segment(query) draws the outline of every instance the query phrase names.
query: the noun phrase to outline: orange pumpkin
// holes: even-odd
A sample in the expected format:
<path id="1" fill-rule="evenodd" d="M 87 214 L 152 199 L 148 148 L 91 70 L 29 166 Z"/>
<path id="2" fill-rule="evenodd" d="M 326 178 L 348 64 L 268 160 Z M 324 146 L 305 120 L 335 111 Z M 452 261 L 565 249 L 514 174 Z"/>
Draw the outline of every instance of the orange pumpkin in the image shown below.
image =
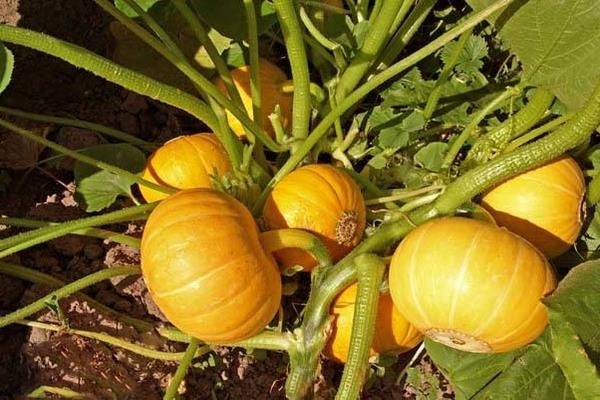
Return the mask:
<path id="1" fill-rule="evenodd" d="M 574 159 L 568 156 L 563 156 L 558 159 L 508 180 L 487 191 L 482 197 L 481 205 L 487 209 L 494 218 L 498 225 L 505 227 L 521 236 L 536 246 L 549 258 L 555 257 L 567 251 L 578 238 L 583 224 L 582 210 L 585 188 L 583 173 Z"/>
<path id="2" fill-rule="evenodd" d="M 387 293 L 379 296 L 375 328 L 375 333 L 371 348 L 371 356 L 393 352 L 398 354 L 408 351 L 416 346 L 424 336 L 415 328 L 399 313 L 394 308 L 391 296 Z M 348 356 L 358 285 L 354 283 L 346 288 L 337 296 L 332 305 L 331 312 L 333 318 L 331 335 L 324 349 L 325 356 L 339 363 L 346 363 Z"/>
<path id="3" fill-rule="evenodd" d="M 232 171 L 232 167 L 225 149 L 213 133 L 200 133 L 195 135 L 177 137 L 167 142 L 150 155 L 146 163 L 145 169 L 142 173 L 142 178 L 161 185 L 177 189 L 206 188 L 212 187 L 211 178 L 214 174 L 218 177 Z M 167 198 L 167 194 L 139 184 L 140 191 L 146 202 L 153 202 Z"/>
<path id="4" fill-rule="evenodd" d="M 288 81 L 288 77 L 279 67 L 265 59 L 259 59 L 259 84 L 261 92 L 261 116 L 258 118 L 253 118 L 253 111 L 250 80 L 251 73 L 249 65 L 242 66 L 231 70 L 232 80 L 240 95 L 244 107 L 250 118 L 256 120 L 257 122 L 269 136 L 274 137 L 274 132 L 268 116 L 274 112 L 276 105 L 280 107 L 282 127 L 286 128 L 289 124 L 292 116 L 292 104 L 293 94 L 282 91 L 284 83 Z M 241 138 L 245 138 L 246 134 L 240 121 L 227 110 L 226 111 L 228 124 L 236 135 Z M 216 87 L 229 97 L 228 91 L 224 82 L 221 78 L 216 78 L 215 83 Z"/>
<path id="5" fill-rule="evenodd" d="M 285 176 L 274 187 L 267 199 L 263 211 L 263 215 L 267 228 L 271 230 L 286 228 L 303 229 L 318 236 L 328 249 L 333 261 L 338 261 L 360 242 L 365 228 L 366 220 L 366 212 L 364 200 L 360 188 L 348 175 L 335 167 L 327 164 L 310 164 L 302 167 Z M 308 253 L 298 249 L 291 248 L 277 251 L 275 255 L 283 268 L 299 265 L 305 270 L 311 270 L 317 265 L 316 260 Z"/>
<path id="6" fill-rule="evenodd" d="M 143 276 L 154 301 L 170 322 L 182 331 L 208 343 L 227 343 L 241 340 L 259 333 L 273 318 L 279 307 L 281 295 L 281 278 L 274 259 L 263 251 L 258 239 L 259 231 L 251 213 L 244 205 L 228 194 L 210 189 L 202 188 L 179 191 L 163 200 L 153 211 L 147 221 L 141 241 L 141 265 Z"/>
<path id="7" fill-rule="evenodd" d="M 433 340 L 464 351 L 489 353 L 510 351 L 525 345 L 536 339 L 546 327 L 548 319 L 547 311 L 541 300 L 556 288 L 556 279 L 548 262 L 537 249 L 524 239 L 508 230 L 483 221 L 457 217 L 446 217 L 429 221 L 419 226 L 409 233 L 395 250 L 390 264 L 389 277 L 390 292 L 396 308 L 418 329 Z"/>

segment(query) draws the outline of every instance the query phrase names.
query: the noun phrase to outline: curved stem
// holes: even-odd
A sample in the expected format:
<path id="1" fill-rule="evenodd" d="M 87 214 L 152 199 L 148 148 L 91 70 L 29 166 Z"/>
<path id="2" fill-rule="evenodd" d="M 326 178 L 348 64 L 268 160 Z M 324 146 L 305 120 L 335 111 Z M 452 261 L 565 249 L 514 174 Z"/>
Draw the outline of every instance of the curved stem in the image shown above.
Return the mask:
<path id="1" fill-rule="evenodd" d="M 12 264 L 0 261 L 0 273 L 9 276 L 35 283 L 40 283 L 51 286 L 63 287 L 66 284 L 64 282 L 52 276 L 20 265 Z M 132 326 L 142 333 L 154 329 L 154 325 L 145 321 L 135 318 L 129 316 L 116 311 L 84 294 L 79 295 L 97 310 L 109 314 L 122 322 Z"/>
<path id="2" fill-rule="evenodd" d="M 298 248 L 306 251 L 313 255 L 318 262 L 320 268 L 331 267 L 331 259 L 327 248 L 318 237 L 304 230 L 288 228 L 275 230 L 262 232 L 259 237 L 261 245 L 265 252 L 272 253 L 285 248 Z"/>
<path id="3" fill-rule="evenodd" d="M 59 58 L 75 66 L 90 72 L 127 89 L 186 111 L 208 125 L 211 129 L 218 130 L 218 121 L 211 109 L 202 101 L 186 92 L 148 77 L 140 73 L 124 67 L 81 47 L 44 34 L 27 29 L 11 26 L 4 24 L 0 24 L 0 41 L 24 46 Z"/>
<path id="4" fill-rule="evenodd" d="M 122 348 L 136 354 L 149 358 L 166 361 L 178 361 L 183 359 L 185 353 L 181 352 L 167 352 L 155 350 L 144 346 L 123 340 L 102 332 L 96 332 L 71 328 L 63 326 L 34 321 L 22 320 L 15 323 L 31 327 L 57 332 L 75 335 L 92 339 L 115 346 Z M 194 352 L 193 356 L 196 357 L 202 356 L 210 351 L 209 346 Z"/>
<path id="5" fill-rule="evenodd" d="M 290 63 L 294 85 L 293 100 L 292 131 L 293 138 L 301 139 L 307 137 L 309 129 L 310 115 L 310 83 L 307 58 L 302 29 L 292 0 L 273 0 L 274 5 L 279 19 L 285 42 L 287 52 Z"/>
<path id="6" fill-rule="evenodd" d="M 29 120 L 45 122 L 66 126 L 76 127 L 94 131 L 105 135 L 140 147 L 146 150 L 152 151 L 158 147 L 158 145 L 152 144 L 137 137 L 118 130 L 99 124 L 87 121 L 71 118 L 60 117 L 33 113 L 23 111 L 6 107 L 0 106 L 0 112 L 6 114 Z"/>
<path id="7" fill-rule="evenodd" d="M 0 328 L 24 319 L 46 307 L 47 302 L 64 298 L 85 288 L 101 281 L 113 277 L 120 276 L 139 275 L 141 272 L 139 268 L 129 267 L 117 267 L 98 271 L 66 285 L 54 291 L 32 303 L 13 312 L 0 317 Z"/>
<path id="8" fill-rule="evenodd" d="M 508 88 L 490 102 L 486 104 L 486 106 L 475 114 L 471 119 L 469 123 L 457 138 L 452 143 L 445 156 L 441 166 L 442 170 L 450 168 L 465 142 L 477 128 L 479 124 L 488 114 L 502 105 L 507 100 L 521 93 L 521 90 L 518 86 L 513 88 Z"/>
<path id="9" fill-rule="evenodd" d="M 353 260 L 357 270 L 358 286 L 353 318 L 351 336 L 349 347 L 348 357 L 336 395 L 336 399 L 357 399 L 364 384 L 369 366 L 370 351 L 375 332 L 375 325 L 379 295 L 379 290 L 386 267 L 382 259 L 375 255 L 366 253 L 358 256 Z"/>
<path id="10" fill-rule="evenodd" d="M 158 203 L 153 203 L 136 206 L 100 215 L 65 222 L 50 226 L 44 227 L 31 231 L 26 232 L 0 240 L 0 258 L 4 257 L 30 247 L 73 232 L 82 229 L 114 223 L 141 219 L 145 218 L 155 208 Z"/>
<path id="11" fill-rule="evenodd" d="M 98 238 L 121 244 L 127 245 L 133 248 L 139 249 L 140 245 L 140 239 L 135 237 L 130 236 L 99 228 L 86 228 L 71 232 L 74 234 Z M 0 217 L 0 224 L 10 226 L 14 226 L 30 228 L 40 228 L 53 225 L 57 225 L 60 223 L 9 217 Z"/>
<path id="12" fill-rule="evenodd" d="M 184 378 L 191 363 L 197 351 L 199 344 L 198 340 L 193 339 L 188 346 L 180 363 L 167 389 L 163 398 L 165 400 L 171 400 L 176 399 L 179 387 Z"/>
<path id="13" fill-rule="evenodd" d="M 532 130 L 524 135 L 520 136 L 510 143 L 503 149 L 502 153 L 507 153 L 527 143 L 552 130 L 561 125 L 573 117 L 574 113 L 569 113 L 554 119 L 543 125 L 538 128 Z"/>
<path id="14" fill-rule="evenodd" d="M 371 23 L 370 28 L 361 47 L 356 56 L 350 63 L 339 79 L 335 94 L 336 102 L 339 103 L 354 89 L 363 78 L 371 65 L 376 59 L 388 38 L 389 32 L 403 3 L 403 0 L 387 0 L 382 2 L 381 9 Z"/>
<path id="15" fill-rule="evenodd" d="M 426 122 L 430 120 L 437 106 L 441 93 L 443 85 L 446 83 L 458 61 L 461 54 L 468 41 L 471 36 L 473 29 L 469 29 L 460 36 L 448 61 L 444 66 L 430 94 L 423 111 L 423 116 Z"/>

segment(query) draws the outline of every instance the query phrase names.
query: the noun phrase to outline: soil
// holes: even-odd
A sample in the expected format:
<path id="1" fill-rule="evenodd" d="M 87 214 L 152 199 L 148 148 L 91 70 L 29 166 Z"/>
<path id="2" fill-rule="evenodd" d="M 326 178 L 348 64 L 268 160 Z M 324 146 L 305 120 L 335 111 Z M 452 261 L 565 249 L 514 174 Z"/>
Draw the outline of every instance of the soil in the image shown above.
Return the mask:
<path id="1" fill-rule="evenodd" d="M 0 399 L 23 399 L 39 387 L 69 388 L 87 399 L 161 399 L 177 367 L 177 362 L 152 359 L 79 335 L 13 324 L 0 330 Z M 30 112 L 74 117 L 114 127 L 149 141 L 161 143 L 175 136 L 200 130 L 202 125 L 186 114 L 127 91 L 52 57 L 15 46 L 9 46 L 15 56 L 15 71 L 9 87 L 1 96 L 0 105 Z M 51 156 L 51 152 L 7 131 L 0 130 L 0 214 L 15 217 L 60 222 L 87 215 L 74 199 L 73 163 L 66 160 L 50 163 L 39 162 Z M 149 345 L 158 350 L 174 352 L 185 351 L 185 345 L 168 341 L 154 332 L 141 333 L 95 305 L 90 298 L 122 313 L 157 325 L 168 324 L 153 304 L 141 278 L 106 281 L 60 301 L 58 314 L 49 308 L 34 315 L 29 319 L 76 329 L 104 333 L 133 342 Z M 179 392 L 186 399 L 283 399 L 287 362 L 286 354 L 221 347 L 198 359 L 189 370 Z M 90 1 L 73 1 L 45 0 L 42 7 L 37 0 L 3 0 L 0 4 L 0 23 L 14 24 L 53 35 L 85 47 L 101 55 L 110 56 L 114 43 L 108 29 L 111 18 Z M 98 270 L 119 265 L 135 265 L 140 261 L 137 251 L 126 246 L 84 236 L 69 235 L 30 248 L 2 260 L 48 274 L 65 282 L 70 282 Z M 404 381 L 396 384 L 396 378 L 412 357 L 412 352 L 392 359 L 383 376 L 370 379 L 363 395 L 363 399 L 400 399 L 425 398 L 427 387 L 415 387 Z M 0 314 L 7 314 L 34 301 L 53 290 L 49 284 L 29 282 L 0 274 Z M 73 149 L 99 144 L 98 135 L 87 130 L 5 117 L 13 122 Z M 315 385 L 318 398 L 331 399 L 343 370 L 333 363 L 323 359 L 321 375 Z M 449 385 L 424 355 L 413 364 L 425 374 L 435 374 L 441 381 L 436 397 L 452 398 Z M 111 226 L 112 230 L 139 236 L 143 225 L 135 222 Z M 0 239 L 20 232 L 18 228 L 0 226 Z M 42 398 L 62 398 L 47 392 Z M 130 205 L 126 199 L 114 207 Z"/>

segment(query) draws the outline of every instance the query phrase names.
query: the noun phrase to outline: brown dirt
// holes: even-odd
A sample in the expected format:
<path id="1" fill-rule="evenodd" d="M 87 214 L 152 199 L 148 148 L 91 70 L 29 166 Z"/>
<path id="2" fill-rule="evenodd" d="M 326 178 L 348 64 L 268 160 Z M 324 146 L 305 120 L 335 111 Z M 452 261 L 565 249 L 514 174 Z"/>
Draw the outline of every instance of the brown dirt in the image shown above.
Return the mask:
<path id="1" fill-rule="evenodd" d="M 153 360 L 82 336 L 16 325 L 0 329 L 0 399 L 23 399 L 33 390 L 43 385 L 69 388 L 82 394 L 84 399 L 160 399 L 177 366 L 177 362 Z M 148 140 L 160 143 L 179 134 L 198 130 L 202 127 L 187 115 L 129 92 L 51 57 L 10 45 L 16 57 L 16 70 L 8 90 L 2 94 L 0 105 L 40 113 L 71 116 L 111 126 Z M 87 215 L 73 199 L 72 163 L 39 164 L 50 152 L 26 141 L 13 133 L 0 131 L 0 215 L 50 221 L 64 221 Z M 218 348 L 208 355 L 198 359 L 186 376 L 181 392 L 185 399 L 283 399 L 287 362 L 286 355 L 274 352 L 255 351 L 250 354 L 240 349 Z M 0 22 L 34 29 L 71 41 L 103 55 L 110 55 L 112 39 L 107 29 L 110 18 L 90 1 L 75 1 L 46 0 L 43 5 L 34 0 L 5 0 L 0 3 Z M 83 236 L 68 235 L 25 250 L 2 261 L 19 264 L 69 282 L 101 269 L 118 265 L 134 265 L 139 261 L 137 252 L 129 247 Z M 34 315 L 37 321 L 68 326 L 74 329 L 102 332 L 130 341 L 146 344 L 163 351 L 185 351 L 182 344 L 167 341 L 155 333 L 141 334 L 130 326 L 99 310 L 84 297 L 77 295 L 60 301 L 61 316 L 47 310 Z M 100 283 L 84 290 L 84 294 L 119 312 L 153 323 L 164 323 L 163 317 L 153 304 L 141 279 L 129 278 Z M 0 275 L 0 314 L 6 314 L 32 302 L 52 290 L 50 286 Z M 395 378 L 410 358 L 410 354 L 397 358 L 383 377 L 371 379 L 363 399 L 391 399 L 422 398 L 418 389 L 405 383 L 395 384 Z M 96 134 L 82 129 L 27 122 L 10 118 L 20 125 L 36 131 L 55 141 L 76 149 L 98 143 Z M 339 366 L 324 360 L 321 378 L 317 384 L 319 398 L 330 399 L 342 373 Z M 142 227 L 134 224 L 119 224 L 111 229 L 139 236 Z M 11 236 L 20 230 L 15 228 L 0 229 L 0 237 Z M 417 363 L 425 370 L 433 368 L 425 357 Z M 438 396 L 448 396 L 450 390 L 444 382 Z"/>

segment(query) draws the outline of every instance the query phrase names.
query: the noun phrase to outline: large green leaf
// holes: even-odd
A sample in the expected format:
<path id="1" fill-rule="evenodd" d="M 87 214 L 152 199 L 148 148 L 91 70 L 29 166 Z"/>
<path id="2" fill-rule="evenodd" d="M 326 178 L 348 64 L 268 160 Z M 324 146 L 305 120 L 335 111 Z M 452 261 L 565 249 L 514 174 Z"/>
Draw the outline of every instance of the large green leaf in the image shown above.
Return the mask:
<path id="1" fill-rule="evenodd" d="M 593 89 L 600 80 L 600 28 L 600 8 L 597 0 L 517 0 L 501 13 L 496 14 L 492 20 L 506 44 L 521 59 L 524 70 L 523 80 L 533 85 L 547 88 L 571 109 L 579 109 L 590 96 Z M 474 9 L 478 10 L 495 3 L 495 0 L 467 0 Z"/>
<path id="2" fill-rule="evenodd" d="M 7 48 L 0 42 L 0 94 L 4 91 L 8 85 L 10 81 L 14 67 L 14 57 L 11 51 Z"/>
<path id="3" fill-rule="evenodd" d="M 427 352 L 435 364 L 444 374 L 452 384 L 454 391 L 456 400 L 470 399 L 507 367 L 513 362 L 517 352 L 512 352 L 497 354 L 483 354 L 469 353 L 455 349 L 427 339 L 425 341 Z"/>

